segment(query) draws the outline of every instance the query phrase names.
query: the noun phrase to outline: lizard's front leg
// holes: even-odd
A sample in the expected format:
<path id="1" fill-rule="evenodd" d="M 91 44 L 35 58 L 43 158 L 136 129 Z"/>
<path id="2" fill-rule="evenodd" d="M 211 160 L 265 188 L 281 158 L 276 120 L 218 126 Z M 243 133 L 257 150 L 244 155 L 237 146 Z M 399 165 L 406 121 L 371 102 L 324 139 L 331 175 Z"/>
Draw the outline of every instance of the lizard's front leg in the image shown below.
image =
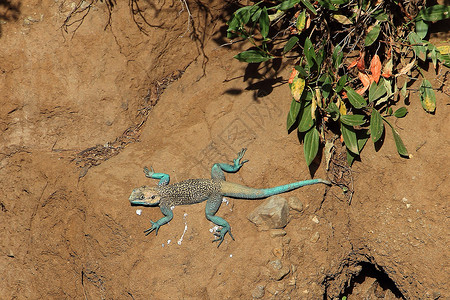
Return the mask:
<path id="1" fill-rule="evenodd" d="M 166 185 L 168 184 L 170 180 L 170 176 L 168 174 L 162 173 L 155 173 L 152 167 L 150 171 L 147 167 L 144 167 L 144 172 L 146 177 L 154 179 L 160 179 L 158 185 Z"/>
<path id="2" fill-rule="evenodd" d="M 228 164 L 224 163 L 218 163 L 214 164 L 211 171 L 211 175 L 212 179 L 218 179 L 225 180 L 225 176 L 224 171 L 230 173 L 234 173 L 238 171 L 243 165 L 245 163 L 249 160 L 245 160 L 241 161 L 247 149 L 243 148 L 238 154 L 237 158 L 233 160 L 233 165 Z"/>
<path id="3" fill-rule="evenodd" d="M 159 207 L 161 211 L 164 215 L 164 217 L 155 222 L 154 222 L 150 220 L 150 221 L 152 225 L 150 228 L 144 231 L 146 236 L 150 234 L 151 232 L 155 231 L 156 236 L 160 227 L 161 226 L 169 222 L 173 217 L 173 213 L 171 209 L 170 208 L 163 205 Z"/>
<path id="4" fill-rule="evenodd" d="M 218 237 L 212 242 L 218 242 L 218 248 L 223 241 L 227 231 L 233 240 L 235 240 L 231 233 L 231 228 L 228 222 L 222 218 L 215 215 L 219 208 L 222 202 L 222 195 L 218 194 L 216 195 L 211 195 L 207 201 L 205 210 L 206 218 L 215 224 L 222 227 L 217 231 L 219 232 L 214 234 Z"/>

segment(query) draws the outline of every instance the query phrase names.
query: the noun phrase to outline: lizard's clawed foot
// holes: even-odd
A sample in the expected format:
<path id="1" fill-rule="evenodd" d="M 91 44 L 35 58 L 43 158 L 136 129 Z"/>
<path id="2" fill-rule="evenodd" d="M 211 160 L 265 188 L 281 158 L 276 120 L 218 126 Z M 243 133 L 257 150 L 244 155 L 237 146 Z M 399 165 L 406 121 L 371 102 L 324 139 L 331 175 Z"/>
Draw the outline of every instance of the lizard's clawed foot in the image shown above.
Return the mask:
<path id="1" fill-rule="evenodd" d="M 248 148 L 243 148 L 238 154 L 238 155 L 237 159 L 233 159 L 235 160 L 233 161 L 235 166 L 241 167 L 244 163 L 248 162 L 248 160 L 243 160 L 242 162 L 240 161 L 243 157 L 247 149 Z"/>
<path id="2" fill-rule="evenodd" d="M 144 172 L 146 177 L 151 178 L 152 178 L 152 176 L 155 172 L 154 173 L 153 167 L 151 167 L 151 171 L 147 168 L 149 167 L 144 167 Z"/>
<path id="3" fill-rule="evenodd" d="M 217 238 L 211 242 L 219 242 L 218 246 L 216 247 L 219 247 L 223 241 L 226 234 L 228 232 L 230 236 L 233 240 L 233 241 L 235 240 L 232 234 L 231 233 L 231 228 L 229 227 L 224 227 L 222 228 L 217 230 L 217 232 L 213 234 L 217 237 Z"/>
<path id="4" fill-rule="evenodd" d="M 146 236 L 150 234 L 151 232 L 155 231 L 155 235 L 157 235 L 160 225 L 156 222 L 150 221 L 152 224 L 152 226 L 148 229 L 144 231 L 144 232 Z"/>

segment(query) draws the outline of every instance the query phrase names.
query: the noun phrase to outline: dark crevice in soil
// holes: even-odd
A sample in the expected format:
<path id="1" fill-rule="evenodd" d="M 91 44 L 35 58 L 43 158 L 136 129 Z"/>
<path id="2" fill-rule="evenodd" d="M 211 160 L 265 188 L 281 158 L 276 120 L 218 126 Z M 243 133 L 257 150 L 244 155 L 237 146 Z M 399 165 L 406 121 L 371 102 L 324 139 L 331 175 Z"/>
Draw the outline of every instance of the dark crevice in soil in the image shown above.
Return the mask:
<path id="1" fill-rule="evenodd" d="M 394 295 L 398 299 L 406 299 L 399 289 L 397 287 L 394 281 L 381 269 L 377 268 L 377 266 L 371 263 L 367 262 L 363 262 L 359 263 L 362 268 L 360 272 L 351 279 L 349 286 L 345 288 L 345 289 L 339 298 L 340 299 L 344 296 L 350 296 L 355 292 L 355 287 L 359 285 L 362 286 L 367 281 L 373 281 L 373 283 L 369 284 L 364 292 L 368 296 L 372 295 L 376 298 L 384 299 L 388 291 Z"/>

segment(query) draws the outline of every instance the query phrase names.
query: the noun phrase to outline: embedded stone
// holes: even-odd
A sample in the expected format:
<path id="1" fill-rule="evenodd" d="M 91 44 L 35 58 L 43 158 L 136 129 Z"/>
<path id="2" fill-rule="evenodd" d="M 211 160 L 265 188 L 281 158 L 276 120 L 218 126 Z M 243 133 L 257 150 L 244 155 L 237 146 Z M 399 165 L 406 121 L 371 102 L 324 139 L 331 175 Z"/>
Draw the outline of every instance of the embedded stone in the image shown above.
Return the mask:
<path id="1" fill-rule="evenodd" d="M 248 219 L 255 224 L 256 224 L 259 230 L 264 230 L 277 229 L 284 228 L 288 223 L 289 210 L 289 206 L 287 200 L 283 197 L 277 195 L 271 197 L 267 199 L 260 205 L 256 208 L 248 215 Z"/>

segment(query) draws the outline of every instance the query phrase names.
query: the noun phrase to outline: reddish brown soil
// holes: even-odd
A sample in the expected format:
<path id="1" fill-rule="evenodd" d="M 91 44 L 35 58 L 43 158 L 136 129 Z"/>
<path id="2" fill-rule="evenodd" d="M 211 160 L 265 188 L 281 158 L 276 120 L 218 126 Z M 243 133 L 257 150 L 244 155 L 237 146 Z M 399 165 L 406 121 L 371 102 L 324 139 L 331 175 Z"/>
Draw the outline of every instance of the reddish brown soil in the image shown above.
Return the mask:
<path id="1" fill-rule="evenodd" d="M 144 236 L 143 230 L 162 215 L 158 208 L 144 208 L 140 217 L 127 199 L 133 188 L 145 184 L 157 184 L 144 177 L 142 170 L 144 164 L 169 174 L 173 182 L 189 178 L 209 177 L 211 163 L 230 161 L 241 147 L 249 147 L 246 156 L 250 160 L 237 175 L 228 175 L 228 180 L 255 187 L 268 187 L 310 178 L 296 134 L 287 135 L 285 124 L 290 98 L 285 84 L 271 90 L 271 78 L 286 78 L 290 72 L 282 67 L 277 75 L 249 69 L 232 58 L 238 49 L 223 48 L 223 11 L 221 1 L 188 2 L 195 25 L 189 27 L 183 1 L 140 1 L 140 5 L 152 26 L 143 25 L 148 35 L 141 32 L 133 21 L 127 3 L 118 2 L 113 8 L 111 21 L 105 2 L 94 4 L 77 31 L 74 24 L 65 32 L 61 27 L 76 1 L 6 1 L 1 4 L 0 70 L 2 103 L 0 110 L 0 227 L 2 232 L 0 246 L 0 299 L 249 299 L 259 286 L 265 286 L 264 299 L 323 299 L 348 294 L 350 299 L 361 299 L 370 295 L 382 298 L 443 299 L 450 297 L 449 279 L 448 169 L 449 103 L 447 95 L 439 91 L 436 115 L 429 115 L 422 110 L 417 94 L 412 95 L 408 116 L 395 124 L 412 156 L 408 161 L 397 156 L 391 133 L 387 132 L 383 147 L 377 152 L 369 140 L 361 160 L 355 163 L 353 176 L 355 193 L 350 206 L 338 187 L 311 186 L 287 194 L 300 198 L 305 208 L 302 213 L 292 211 L 286 237 L 271 237 L 270 232 L 261 232 L 245 218 L 261 201 L 230 200 L 218 213 L 230 222 L 236 240 L 226 239 L 219 249 L 212 242 L 211 223 L 204 218 L 204 204 L 175 208 L 175 218 L 155 235 Z M 270 262 L 278 257 L 291 272 L 279 282 L 271 278 Z M 316 178 L 327 178 L 323 162 L 314 174 Z M 433 85 L 439 86 L 442 79 L 429 70 Z"/>

